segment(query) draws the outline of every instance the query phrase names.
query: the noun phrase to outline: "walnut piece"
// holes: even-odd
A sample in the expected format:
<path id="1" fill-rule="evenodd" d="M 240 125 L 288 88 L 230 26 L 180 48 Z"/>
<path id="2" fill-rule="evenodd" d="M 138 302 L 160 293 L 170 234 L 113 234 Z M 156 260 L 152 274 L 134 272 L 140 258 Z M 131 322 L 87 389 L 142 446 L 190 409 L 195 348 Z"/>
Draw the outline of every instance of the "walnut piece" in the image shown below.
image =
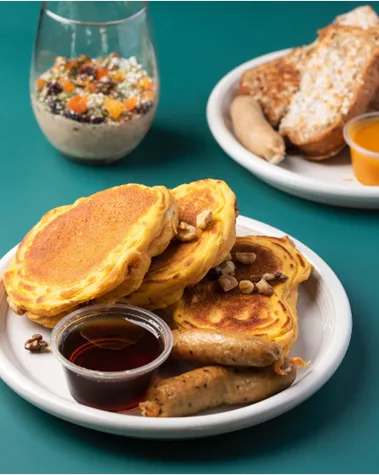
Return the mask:
<path id="1" fill-rule="evenodd" d="M 255 282 L 255 286 L 258 292 L 259 293 L 266 296 L 270 296 L 273 295 L 274 291 L 273 287 L 264 279 L 263 278 L 256 283 Z"/>
<path id="2" fill-rule="evenodd" d="M 178 228 L 178 234 L 177 232 L 176 238 L 183 242 L 189 242 L 194 240 L 197 236 L 197 231 L 195 227 L 186 223 L 182 221 L 182 222 L 179 223 Z"/>
<path id="3" fill-rule="evenodd" d="M 43 340 L 43 339 L 42 335 L 38 334 L 34 334 L 31 339 L 29 339 L 25 342 L 24 347 L 25 349 L 30 351 L 33 352 L 43 352 L 49 349 L 49 346 L 47 342 Z"/>
<path id="4" fill-rule="evenodd" d="M 233 262 L 231 261 L 225 261 L 218 267 L 221 269 L 222 273 L 222 275 L 233 275 L 235 272 L 235 268 L 236 268 Z"/>
<path id="5" fill-rule="evenodd" d="M 266 280 L 268 282 L 272 282 L 276 283 L 285 281 L 289 278 L 280 272 L 275 272 L 273 273 L 267 273 L 263 274 L 262 278 Z"/>
<path id="6" fill-rule="evenodd" d="M 250 294 L 254 291 L 255 287 L 254 283 L 248 280 L 241 280 L 239 283 L 239 288 L 242 294 Z"/>
<path id="7" fill-rule="evenodd" d="M 275 284 L 286 281 L 288 277 L 280 272 L 275 272 L 271 273 L 265 273 L 261 275 L 251 275 L 249 279 L 253 282 L 258 282 L 262 279 L 273 284 Z"/>
<path id="8" fill-rule="evenodd" d="M 232 257 L 231 253 L 228 253 L 225 257 L 223 261 L 223 262 L 228 261 L 232 261 Z"/>
<path id="9" fill-rule="evenodd" d="M 224 291 L 225 292 L 227 292 L 233 289 L 238 286 L 238 282 L 234 276 L 230 275 L 221 275 L 223 276 L 219 277 L 218 282 L 221 287 Z"/>
<path id="10" fill-rule="evenodd" d="M 15 304 L 12 299 L 8 296 L 7 299 L 8 304 L 12 311 L 18 315 L 22 315 L 26 312 Z"/>
<path id="11" fill-rule="evenodd" d="M 237 252 L 235 255 L 236 259 L 243 264 L 249 265 L 247 264 L 252 264 L 255 262 L 256 258 L 257 257 L 255 253 L 251 252 Z"/>
<path id="12" fill-rule="evenodd" d="M 211 210 L 206 210 L 197 215 L 196 220 L 196 224 L 197 228 L 204 230 L 206 229 L 212 224 L 213 220 L 213 214 Z"/>

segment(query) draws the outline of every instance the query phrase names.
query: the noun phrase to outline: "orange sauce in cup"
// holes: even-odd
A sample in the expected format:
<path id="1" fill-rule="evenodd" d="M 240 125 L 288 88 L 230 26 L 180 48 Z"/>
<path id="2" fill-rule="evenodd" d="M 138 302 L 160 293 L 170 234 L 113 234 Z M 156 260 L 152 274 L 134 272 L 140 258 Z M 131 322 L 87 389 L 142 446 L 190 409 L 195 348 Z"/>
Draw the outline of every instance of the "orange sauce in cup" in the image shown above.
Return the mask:
<path id="1" fill-rule="evenodd" d="M 346 125 L 345 134 L 345 139 L 350 147 L 352 162 L 354 173 L 359 182 L 365 185 L 375 186 L 379 186 L 379 114 L 374 113 L 355 118 L 351 122 Z"/>

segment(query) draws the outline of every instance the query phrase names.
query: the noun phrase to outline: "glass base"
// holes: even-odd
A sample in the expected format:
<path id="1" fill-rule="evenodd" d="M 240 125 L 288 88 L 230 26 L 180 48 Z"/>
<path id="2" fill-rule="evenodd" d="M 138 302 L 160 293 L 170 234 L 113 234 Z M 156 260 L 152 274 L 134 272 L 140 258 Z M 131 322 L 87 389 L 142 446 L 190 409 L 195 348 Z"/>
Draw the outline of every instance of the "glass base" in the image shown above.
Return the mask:
<path id="1" fill-rule="evenodd" d="M 85 165 L 94 166 L 102 166 L 111 164 L 124 158 L 125 157 L 113 158 L 96 159 L 84 158 L 76 157 L 64 154 L 61 154 L 68 160 Z"/>

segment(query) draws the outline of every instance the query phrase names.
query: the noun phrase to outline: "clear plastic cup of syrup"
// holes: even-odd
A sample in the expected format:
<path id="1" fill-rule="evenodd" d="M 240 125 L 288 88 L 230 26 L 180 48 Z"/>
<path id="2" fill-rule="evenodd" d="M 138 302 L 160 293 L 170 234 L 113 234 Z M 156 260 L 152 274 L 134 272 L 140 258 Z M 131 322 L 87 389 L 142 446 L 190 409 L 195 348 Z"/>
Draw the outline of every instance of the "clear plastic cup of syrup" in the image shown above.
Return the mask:
<path id="1" fill-rule="evenodd" d="M 163 320 L 151 312 L 137 307 L 121 304 L 100 304 L 82 308 L 71 313 L 61 320 L 52 331 L 51 346 L 53 353 L 63 366 L 70 392 L 74 399 L 82 404 L 104 410 L 116 412 L 134 409 L 143 400 L 156 371 L 165 361 L 171 352 L 173 341 L 171 330 Z"/>

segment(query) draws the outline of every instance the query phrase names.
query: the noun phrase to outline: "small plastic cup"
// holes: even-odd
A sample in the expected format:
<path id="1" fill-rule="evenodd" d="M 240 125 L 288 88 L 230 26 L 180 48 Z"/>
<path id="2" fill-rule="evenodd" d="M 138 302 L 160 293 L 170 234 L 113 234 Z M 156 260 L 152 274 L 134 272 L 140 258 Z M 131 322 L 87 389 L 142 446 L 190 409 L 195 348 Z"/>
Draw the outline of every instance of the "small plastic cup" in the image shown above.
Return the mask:
<path id="1" fill-rule="evenodd" d="M 366 126 L 370 125 L 374 122 L 378 122 L 378 131 L 379 129 L 379 111 L 358 116 L 347 122 L 344 128 L 344 139 L 350 148 L 353 170 L 356 177 L 361 184 L 372 186 L 379 186 L 379 153 L 366 148 L 356 143 L 355 138 L 357 131 Z M 379 133 L 378 135 L 378 143 L 379 141 Z"/>
<path id="2" fill-rule="evenodd" d="M 82 308 L 71 313 L 61 320 L 54 329 L 51 336 L 51 348 L 53 353 L 63 366 L 70 392 L 74 399 L 82 404 L 104 410 L 115 412 L 133 409 L 143 400 L 157 368 L 162 365 L 169 356 L 173 345 L 173 339 L 171 331 L 167 324 L 162 319 L 151 312 L 134 306 L 119 304 L 99 304 Z M 88 369 L 78 365 L 66 358 L 62 353 L 65 341 L 75 329 L 76 335 L 81 327 L 88 329 L 88 325 L 98 324 L 98 328 L 101 328 L 100 323 L 104 323 L 106 318 L 117 318 L 119 317 L 132 324 L 137 325 L 150 332 L 158 339 L 162 350 L 155 359 L 142 366 L 122 371 L 101 371 L 93 369 Z"/>

